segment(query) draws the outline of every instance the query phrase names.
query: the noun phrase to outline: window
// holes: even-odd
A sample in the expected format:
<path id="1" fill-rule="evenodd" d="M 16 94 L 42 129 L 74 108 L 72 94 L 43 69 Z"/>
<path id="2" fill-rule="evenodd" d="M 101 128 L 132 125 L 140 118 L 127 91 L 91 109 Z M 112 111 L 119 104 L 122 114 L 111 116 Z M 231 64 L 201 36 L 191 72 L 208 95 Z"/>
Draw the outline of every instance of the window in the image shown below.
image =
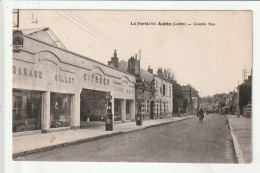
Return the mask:
<path id="1" fill-rule="evenodd" d="M 166 89 L 165 91 L 165 85 L 163 85 L 163 97 L 165 94 Z"/>
<path id="2" fill-rule="evenodd" d="M 106 78 L 104 78 L 103 83 L 104 81 L 104 85 L 106 85 Z"/>
<path id="3" fill-rule="evenodd" d="M 36 130 L 40 130 L 41 128 L 41 120 L 42 100 L 42 94 L 41 92 L 31 91 L 17 90 L 13 90 L 13 98 L 12 102 L 13 122 L 12 121 L 13 127 L 13 132 L 20 132 Z"/>
<path id="4" fill-rule="evenodd" d="M 50 126 L 51 128 L 66 127 L 70 126 L 71 116 L 71 96 L 66 94 L 51 93 L 51 114 L 50 116 L 51 120 L 51 124 Z"/>
<path id="5" fill-rule="evenodd" d="M 98 76 L 95 76 L 95 82 L 98 83 Z"/>
<path id="6" fill-rule="evenodd" d="M 149 100 L 147 100 L 147 113 L 149 113 Z"/>

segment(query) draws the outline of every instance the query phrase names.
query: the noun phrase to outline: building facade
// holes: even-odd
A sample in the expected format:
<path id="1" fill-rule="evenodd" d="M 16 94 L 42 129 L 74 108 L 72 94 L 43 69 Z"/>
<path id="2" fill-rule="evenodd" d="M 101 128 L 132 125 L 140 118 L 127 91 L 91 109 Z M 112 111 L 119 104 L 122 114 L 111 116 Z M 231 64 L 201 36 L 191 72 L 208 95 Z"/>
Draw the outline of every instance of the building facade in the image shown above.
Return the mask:
<path id="1" fill-rule="evenodd" d="M 252 115 L 252 75 L 249 75 L 248 78 L 249 79 L 244 80 L 244 82 L 237 87 L 237 112 L 238 116 L 243 115 L 247 117 L 251 117 Z M 252 72 L 250 73 L 252 74 Z"/>
<path id="2" fill-rule="evenodd" d="M 192 114 L 196 114 L 198 109 L 199 109 L 199 96 L 198 91 L 191 86 L 189 85 L 185 85 L 187 86 L 181 86 L 181 92 L 184 98 L 183 105 L 183 109 L 186 109 L 186 113 Z"/>
<path id="3" fill-rule="evenodd" d="M 112 96 L 112 112 L 114 117 L 113 121 L 122 121 L 133 120 L 135 117 L 135 76 L 127 72 L 106 65 L 89 58 L 80 55 L 67 50 L 63 47 L 60 47 L 47 32 L 49 28 L 34 30 L 27 30 L 23 32 L 15 31 L 13 37 L 13 65 L 12 69 L 13 77 L 13 133 L 26 132 L 32 131 L 47 132 L 66 129 L 77 129 L 88 124 L 87 122 L 94 122 L 103 121 L 106 114 L 106 96 L 109 91 Z"/>
<path id="4" fill-rule="evenodd" d="M 162 118 L 172 116 L 173 103 L 172 96 L 172 83 L 162 78 L 157 75 L 153 74 L 153 70 L 149 68 L 147 71 L 141 68 L 140 67 L 140 60 L 136 57 L 131 57 L 127 62 L 122 60 L 118 62 L 113 61 L 119 58 L 112 57 L 108 64 L 114 67 L 118 64 L 118 68 L 122 70 L 128 71 L 130 73 L 135 75 L 138 82 L 136 82 L 136 91 L 135 96 L 136 100 L 141 98 L 142 102 L 142 106 L 141 111 L 144 119 L 151 119 Z M 111 63 L 114 62 L 115 64 Z M 136 111 L 137 114 L 137 108 Z"/>

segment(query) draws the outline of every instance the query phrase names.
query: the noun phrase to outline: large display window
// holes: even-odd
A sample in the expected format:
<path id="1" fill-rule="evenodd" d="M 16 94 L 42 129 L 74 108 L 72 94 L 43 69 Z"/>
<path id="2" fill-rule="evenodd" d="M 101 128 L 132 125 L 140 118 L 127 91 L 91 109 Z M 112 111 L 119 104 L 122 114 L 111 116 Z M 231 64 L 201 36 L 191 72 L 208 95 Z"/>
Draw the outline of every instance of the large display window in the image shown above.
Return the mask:
<path id="1" fill-rule="evenodd" d="M 80 111 L 81 109 L 80 120 L 83 121 L 105 121 L 106 111 L 106 92 L 99 91 L 93 90 L 83 89 L 81 93 L 80 104 Z"/>
<path id="2" fill-rule="evenodd" d="M 50 99 L 51 101 L 51 110 L 50 115 L 51 123 L 50 128 L 67 127 L 71 125 L 71 103 L 72 105 L 71 99 L 71 95 L 65 94 L 55 93 L 51 93 Z"/>
<path id="3" fill-rule="evenodd" d="M 13 123 L 12 121 L 13 127 L 13 133 L 20 132 L 39 130 L 41 129 L 41 124 L 42 104 L 42 93 L 40 92 L 34 91 L 18 90 L 14 89 L 13 92 L 12 101 Z"/>

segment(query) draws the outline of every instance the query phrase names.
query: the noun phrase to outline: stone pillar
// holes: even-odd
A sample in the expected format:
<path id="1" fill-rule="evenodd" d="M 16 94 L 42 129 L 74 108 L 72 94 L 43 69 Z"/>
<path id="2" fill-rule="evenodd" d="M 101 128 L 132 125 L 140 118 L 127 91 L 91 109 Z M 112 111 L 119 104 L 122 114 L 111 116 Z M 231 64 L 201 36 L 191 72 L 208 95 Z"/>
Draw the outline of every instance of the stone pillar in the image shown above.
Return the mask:
<path id="1" fill-rule="evenodd" d="M 42 106 L 43 110 L 42 108 L 42 133 L 48 133 L 50 130 L 50 126 L 51 122 L 50 117 L 50 92 L 48 89 L 48 91 L 43 93 Z"/>
<path id="2" fill-rule="evenodd" d="M 122 122 L 124 123 L 126 120 L 126 101 L 127 100 L 123 99 L 121 101 L 121 110 Z"/>
<path id="3" fill-rule="evenodd" d="M 112 94 L 111 93 L 112 97 L 111 102 L 111 107 L 112 111 L 111 109 L 112 113 L 112 120 L 114 124 L 114 115 L 115 117 L 114 112 L 114 98 Z"/>
<path id="4" fill-rule="evenodd" d="M 135 108 L 135 100 L 131 100 L 130 103 L 130 107 L 129 105 L 130 109 L 130 113 L 131 119 L 133 121 L 135 121 L 135 111 L 136 113 Z"/>
<path id="5" fill-rule="evenodd" d="M 76 94 L 72 96 L 71 112 L 71 129 L 75 130 L 80 128 L 80 93 L 82 92 L 76 92 Z"/>

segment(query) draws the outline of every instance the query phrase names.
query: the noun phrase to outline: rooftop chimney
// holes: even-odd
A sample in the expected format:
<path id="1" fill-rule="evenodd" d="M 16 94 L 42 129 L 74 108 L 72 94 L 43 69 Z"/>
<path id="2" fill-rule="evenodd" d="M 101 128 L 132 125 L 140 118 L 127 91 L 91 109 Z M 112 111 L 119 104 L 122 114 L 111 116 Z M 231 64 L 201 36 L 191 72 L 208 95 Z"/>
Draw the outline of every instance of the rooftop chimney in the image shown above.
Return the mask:
<path id="1" fill-rule="evenodd" d="M 133 55 L 128 61 L 128 67 L 127 71 L 132 74 L 134 74 L 138 76 L 140 75 L 140 60 L 137 60 L 137 55 L 134 57 Z"/>
<path id="2" fill-rule="evenodd" d="M 116 68 L 118 68 L 118 59 L 116 49 L 114 51 L 114 57 L 111 57 L 111 61 L 108 61 L 108 65 L 111 66 L 112 65 Z"/>
<path id="3" fill-rule="evenodd" d="M 149 68 L 151 67 L 149 65 L 148 72 L 152 74 L 153 74 L 153 69 Z"/>
<path id="4" fill-rule="evenodd" d="M 158 74 L 157 75 L 161 78 L 163 78 L 163 72 L 161 68 L 158 69 Z"/>

